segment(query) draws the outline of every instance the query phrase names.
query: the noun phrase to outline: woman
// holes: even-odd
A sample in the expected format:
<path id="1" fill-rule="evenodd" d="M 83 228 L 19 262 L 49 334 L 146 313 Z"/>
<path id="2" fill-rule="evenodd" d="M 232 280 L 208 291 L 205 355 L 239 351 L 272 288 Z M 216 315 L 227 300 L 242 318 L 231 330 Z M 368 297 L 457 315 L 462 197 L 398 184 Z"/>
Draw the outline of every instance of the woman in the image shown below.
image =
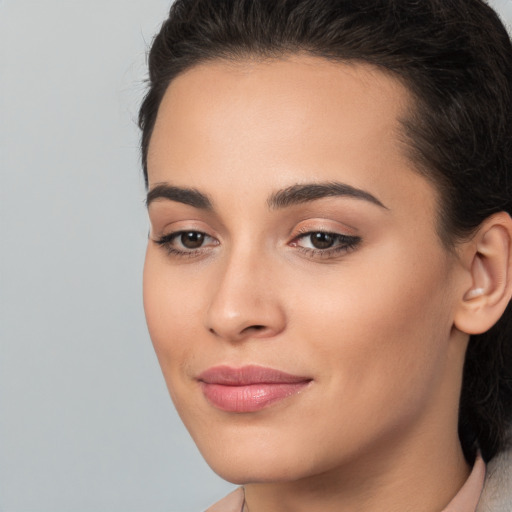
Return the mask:
<path id="1" fill-rule="evenodd" d="M 174 404 L 206 460 L 220 476 L 243 487 L 211 509 L 225 511 L 442 511 L 512 510 L 512 502 L 496 488 L 507 468 L 492 468 L 506 452 L 512 405 L 512 334 L 510 301 L 512 294 L 512 48 L 506 32 L 493 11 L 480 0 L 221 0 L 176 0 L 149 54 L 150 87 L 140 111 L 143 163 L 148 186 L 148 208 L 151 225 L 144 275 L 144 301 L 149 330 Z"/>

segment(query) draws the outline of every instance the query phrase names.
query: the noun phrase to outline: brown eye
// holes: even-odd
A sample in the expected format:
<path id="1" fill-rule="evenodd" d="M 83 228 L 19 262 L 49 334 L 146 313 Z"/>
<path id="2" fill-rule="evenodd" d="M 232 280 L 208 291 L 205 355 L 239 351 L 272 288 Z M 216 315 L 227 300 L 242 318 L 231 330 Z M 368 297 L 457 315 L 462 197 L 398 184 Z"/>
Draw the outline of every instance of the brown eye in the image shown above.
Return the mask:
<path id="1" fill-rule="evenodd" d="M 335 241 L 335 237 L 333 234 L 322 232 L 316 232 L 309 234 L 310 238 L 311 244 L 314 248 L 319 249 L 327 249 L 333 246 Z"/>
<path id="2" fill-rule="evenodd" d="M 208 251 L 219 245 L 219 241 L 204 232 L 191 230 L 189 231 L 182 231 L 172 232 L 165 235 L 158 239 L 154 240 L 154 242 L 166 250 L 170 256 L 174 257 L 185 256 L 191 257 L 203 254 L 204 251 Z"/>
<path id="3" fill-rule="evenodd" d="M 299 236 L 291 242 L 292 247 L 297 247 L 302 252 L 311 257 L 326 258 L 334 258 L 356 247 L 362 239 L 357 236 L 347 235 L 339 233 L 320 231 L 310 231 Z"/>
<path id="4" fill-rule="evenodd" d="M 201 247 L 205 241 L 205 237 L 204 233 L 199 232 L 195 231 L 191 231 L 189 232 L 185 232 L 181 233 L 180 237 L 180 241 L 183 246 L 188 249 L 196 249 Z"/>

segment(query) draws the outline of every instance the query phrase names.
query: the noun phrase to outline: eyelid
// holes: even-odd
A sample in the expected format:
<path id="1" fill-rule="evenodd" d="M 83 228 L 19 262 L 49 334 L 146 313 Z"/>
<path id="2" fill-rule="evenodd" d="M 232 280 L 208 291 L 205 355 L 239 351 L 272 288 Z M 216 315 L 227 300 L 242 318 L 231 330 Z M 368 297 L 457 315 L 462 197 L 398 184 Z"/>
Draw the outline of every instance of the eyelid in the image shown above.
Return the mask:
<path id="1" fill-rule="evenodd" d="M 312 260 L 336 260 L 342 257 L 347 253 L 352 251 L 363 241 L 356 228 L 330 219 L 320 218 L 306 219 L 293 227 L 287 245 Z M 316 233 L 321 233 L 333 236 L 333 245 L 325 248 L 320 248 L 316 247 L 310 242 L 308 247 L 301 244 L 301 240 L 305 240 Z"/>
<path id="2" fill-rule="evenodd" d="M 324 218 L 310 218 L 299 223 L 291 230 L 290 237 L 296 237 L 308 233 L 321 232 L 344 235 L 347 236 L 358 236 L 358 229 L 345 223 Z"/>
<path id="3" fill-rule="evenodd" d="M 155 218 L 151 223 L 150 240 L 162 250 L 166 252 L 168 256 L 174 259 L 193 259 L 211 252 L 220 242 L 216 232 L 209 224 L 201 220 L 188 217 L 176 218 L 174 219 L 164 216 L 159 219 Z M 198 247 L 186 247 L 180 240 L 180 236 L 187 233 L 199 233 L 205 236 L 203 244 Z"/>
<path id="4" fill-rule="evenodd" d="M 216 231 L 207 223 L 199 219 L 185 217 L 176 219 L 162 217 L 163 218 L 150 219 L 151 228 L 150 233 L 151 238 L 159 238 L 168 234 L 173 233 L 187 231 L 197 231 L 217 238 Z"/>

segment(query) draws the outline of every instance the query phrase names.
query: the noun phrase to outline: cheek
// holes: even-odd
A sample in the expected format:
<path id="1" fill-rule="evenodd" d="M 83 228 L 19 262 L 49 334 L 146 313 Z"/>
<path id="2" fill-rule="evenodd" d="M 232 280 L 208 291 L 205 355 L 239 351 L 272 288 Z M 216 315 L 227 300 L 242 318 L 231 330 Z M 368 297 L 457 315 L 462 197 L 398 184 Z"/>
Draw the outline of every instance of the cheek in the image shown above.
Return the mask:
<path id="1" fill-rule="evenodd" d="M 165 378 L 170 387 L 171 379 L 184 371 L 184 363 L 189 362 L 197 350 L 197 346 L 190 342 L 191 339 L 198 339 L 202 306 L 200 301 L 201 295 L 193 285 L 195 280 L 191 279 L 189 286 L 185 281 L 176 279 L 166 259 L 154 248 L 148 247 L 144 268 L 143 283 L 143 295 L 145 315 L 149 333 Z M 178 373 L 177 368 L 181 369 Z"/>
<path id="2" fill-rule="evenodd" d="M 443 373 L 451 328 L 451 314 L 446 292 L 449 285 L 449 267 L 442 253 L 433 251 L 422 260 L 415 254 L 399 254 L 391 245 L 381 251 L 378 258 L 372 255 L 373 263 L 353 258 L 354 263 L 340 271 L 339 276 L 324 282 L 314 301 L 297 305 L 302 330 L 314 349 L 311 357 L 326 368 L 325 379 L 332 390 L 343 390 L 343 397 L 358 397 L 354 402 L 355 406 L 369 406 L 377 411 L 391 408 L 399 414 L 395 406 L 401 400 L 405 406 L 426 400 L 436 380 L 440 381 Z"/>

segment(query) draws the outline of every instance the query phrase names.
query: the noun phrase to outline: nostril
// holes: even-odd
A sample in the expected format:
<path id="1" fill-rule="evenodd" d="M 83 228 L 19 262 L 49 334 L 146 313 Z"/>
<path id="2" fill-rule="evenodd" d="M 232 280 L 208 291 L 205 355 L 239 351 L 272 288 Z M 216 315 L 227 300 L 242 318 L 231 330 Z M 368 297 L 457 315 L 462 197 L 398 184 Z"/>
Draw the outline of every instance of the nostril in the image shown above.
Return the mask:
<path id="1" fill-rule="evenodd" d="M 262 331 L 266 329 L 267 328 L 263 325 L 250 325 L 240 331 L 240 334 L 246 333 L 250 333 L 252 331 Z M 218 335 L 214 328 L 210 328 L 208 329 L 211 334 Z"/>
<path id="2" fill-rule="evenodd" d="M 247 332 L 252 330 L 256 331 L 260 331 L 265 329 L 265 326 L 263 325 L 252 325 L 247 327 L 241 332 Z"/>

